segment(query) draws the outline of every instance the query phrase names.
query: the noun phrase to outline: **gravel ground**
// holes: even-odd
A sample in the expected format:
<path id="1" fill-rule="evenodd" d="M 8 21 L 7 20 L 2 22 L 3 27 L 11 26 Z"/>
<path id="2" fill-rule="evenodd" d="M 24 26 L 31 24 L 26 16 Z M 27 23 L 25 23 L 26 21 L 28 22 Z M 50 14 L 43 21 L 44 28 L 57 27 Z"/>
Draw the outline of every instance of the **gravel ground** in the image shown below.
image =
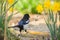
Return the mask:
<path id="1" fill-rule="evenodd" d="M 30 19 L 30 23 L 29 24 L 24 26 L 25 29 L 38 32 L 49 32 L 49 31 L 45 23 L 44 19 L 42 15 L 30 15 L 31 17 Z M 12 25 L 16 25 L 18 22 L 22 17 L 20 16 L 21 17 L 16 17 L 16 16 L 15 14 L 15 19 L 13 16 L 12 20 L 11 20 L 9 25 L 12 26 Z M 37 40 L 35 36 L 33 39 L 28 37 L 30 35 L 32 35 L 30 33 L 27 37 L 23 36 L 25 37 L 21 36 L 21 39 L 24 40 Z M 17 15 L 18 15 L 18 14 L 17 13 Z M 33 36 L 31 36 L 31 37 L 32 37 Z M 38 36 L 37 35 L 37 37 L 38 37 Z M 40 40 L 40 39 L 39 38 L 39 40 Z"/>

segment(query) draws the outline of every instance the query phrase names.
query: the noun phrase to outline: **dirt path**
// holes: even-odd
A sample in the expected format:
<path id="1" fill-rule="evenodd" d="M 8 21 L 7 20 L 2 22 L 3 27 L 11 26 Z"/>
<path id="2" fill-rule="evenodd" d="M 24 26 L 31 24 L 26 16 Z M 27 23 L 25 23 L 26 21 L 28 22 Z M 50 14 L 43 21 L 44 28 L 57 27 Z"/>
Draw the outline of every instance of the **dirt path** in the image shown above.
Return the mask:
<path id="1" fill-rule="evenodd" d="M 31 15 L 30 22 L 29 24 L 24 26 L 24 28 L 31 31 L 40 32 L 49 32 L 49 31 L 45 23 L 44 19 L 42 15 Z M 24 40 L 37 40 L 37 38 L 40 40 L 42 40 L 39 38 L 42 38 L 37 35 L 36 36 L 34 35 L 32 36 L 31 34 L 27 34 L 29 35 L 21 36 L 21 39 Z M 14 16 L 10 22 L 11 24 L 10 25 L 14 24 L 15 26 L 21 18 L 22 17 L 18 17 L 17 15 L 17 18 L 15 14 L 15 18 Z M 17 28 L 17 30 L 18 30 L 18 29 Z M 27 36 L 27 37 L 26 38 L 26 36 Z M 29 38 L 29 36 L 30 36 L 30 37 Z"/>

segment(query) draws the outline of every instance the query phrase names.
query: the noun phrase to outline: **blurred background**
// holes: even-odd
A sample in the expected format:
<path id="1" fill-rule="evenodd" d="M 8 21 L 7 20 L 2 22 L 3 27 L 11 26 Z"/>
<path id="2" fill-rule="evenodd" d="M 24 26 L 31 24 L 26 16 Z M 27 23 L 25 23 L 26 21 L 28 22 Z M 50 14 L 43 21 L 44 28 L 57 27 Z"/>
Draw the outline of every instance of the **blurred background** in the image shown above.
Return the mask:
<path id="1" fill-rule="evenodd" d="M 60 0 L 0 0 L 0 39 L 3 40 L 60 40 Z M 28 30 L 28 33 L 27 33 L 23 31 L 22 32 L 21 36 L 19 37 L 16 35 L 20 34 L 19 29 L 20 28 L 7 28 L 13 26 L 18 24 L 18 23 L 22 18 L 24 14 L 26 14 L 27 12 L 30 16 L 30 20 L 29 24 L 25 25 L 24 28 Z"/>

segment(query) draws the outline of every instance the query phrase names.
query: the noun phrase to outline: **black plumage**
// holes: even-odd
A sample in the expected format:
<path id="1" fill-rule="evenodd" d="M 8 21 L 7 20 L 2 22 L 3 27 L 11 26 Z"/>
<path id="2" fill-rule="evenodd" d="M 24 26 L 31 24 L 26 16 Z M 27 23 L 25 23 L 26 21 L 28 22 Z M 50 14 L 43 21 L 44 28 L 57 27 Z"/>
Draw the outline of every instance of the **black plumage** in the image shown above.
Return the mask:
<path id="1" fill-rule="evenodd" d="M 29 22 L 29 18 L 30 18 L 29 14 L 25 14 L 22 19 L 17 23 L 19 24 L 14 26 L 11 28 L 17 27 L 20 29 L 20 33 L 23 29 L 24 30 L 24 25 L 28 24 Z M 26 30 L 24 31 L 26 32 L 28 31 Z M 10 28 L 12 27 L 8 27 Z"/>

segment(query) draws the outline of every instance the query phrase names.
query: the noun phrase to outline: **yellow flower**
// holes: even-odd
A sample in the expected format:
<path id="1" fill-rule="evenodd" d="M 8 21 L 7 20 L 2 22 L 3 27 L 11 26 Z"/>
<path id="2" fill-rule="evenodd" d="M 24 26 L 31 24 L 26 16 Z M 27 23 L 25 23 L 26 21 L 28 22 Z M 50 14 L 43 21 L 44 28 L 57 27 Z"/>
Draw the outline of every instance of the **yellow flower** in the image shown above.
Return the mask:
<path id="1" fill-rule="evenodd" d="M 36 8 L 36 10 L 39 12 L 37 13 L 41 13 L 43 10 L 43 9 L 42 5 L 39 4 Z"/>
<path id="2" fill-rule="evenodd" d="M 59 5 L 59 3 L 55 2 L 51 8 L 53 11 L 57 11 L 60 10 Z"/>
<path id="3" fill-rule="evenodd" d="M 8 0 L 9 5 L 10 4 L 13 4 L 14 0 Z"/>
<path id="4" fill-rule="evenodd" d="M 58 3 L 59 7 L 58 11 L 60 11 L 60 2 L 59 5 Z"/>
<path id="5" fill-rule="evenodd" d="M 12 6 L 9 10 L 11 13 L 13 10 Z"/>
<path id="6" fill-rule="evenodd" d="M 60 8 L 57 10 L 60 11 Z"/>
<path id="7" fill-rule="evenodd" d="M 50 7 L 50 1 L 46 1 L 45 3 L 44 1 L 44 8 L 45 8 L 49 9 Z"/>

